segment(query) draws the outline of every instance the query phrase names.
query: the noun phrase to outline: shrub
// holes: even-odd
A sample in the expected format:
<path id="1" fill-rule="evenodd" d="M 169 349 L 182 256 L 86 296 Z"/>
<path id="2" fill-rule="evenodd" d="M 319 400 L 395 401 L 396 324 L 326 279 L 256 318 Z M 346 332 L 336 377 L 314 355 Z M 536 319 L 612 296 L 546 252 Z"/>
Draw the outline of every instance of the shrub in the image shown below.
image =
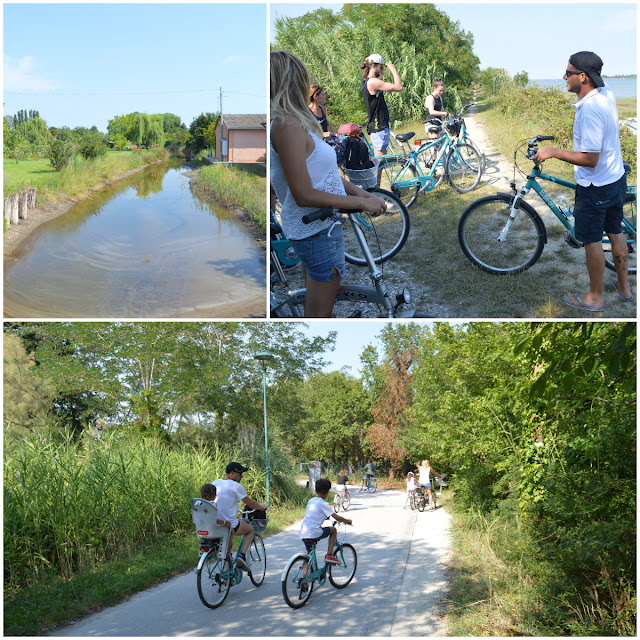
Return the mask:
<path id="1" fill-rule="evenodd" d="M 81 139 L 78 149 L 83 158 L 87 160 L 92 160 L 105 154 L 107 150 L 103 142 L 102 135 L 95 132 L 90 132 Z"/>
<path id="2" fill-rule="evenodd" d="M 53 168 L 57 171 L 61 171 L 72 163 L 75 152 L 75 146 L 71 141 L 59 138 L 52 142 L 48 150 L 48 157 Z"/>

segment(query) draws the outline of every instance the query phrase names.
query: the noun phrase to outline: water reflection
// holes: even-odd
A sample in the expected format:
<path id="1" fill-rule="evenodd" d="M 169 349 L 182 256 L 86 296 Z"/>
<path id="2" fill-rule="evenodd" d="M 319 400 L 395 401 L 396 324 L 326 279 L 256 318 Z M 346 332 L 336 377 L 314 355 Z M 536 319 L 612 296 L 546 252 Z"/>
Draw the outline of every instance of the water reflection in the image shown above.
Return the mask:
<path id="1" fill-rule="evenodd" d="M 158 165 L 116 182 L 76 205 L 70 212 L 42 226 L 20 247 L 14 264 L 5 264 L 5 317 L 172 317 L 190 314 L 213 317 L 244 317 L 237 310 L 227 313 L 228 305 L 265 297 L 266 276 L 264 251 L 253 241 L 241 221 L 226 208 L 208 203 L 191 191 L 184 167 Z"/>

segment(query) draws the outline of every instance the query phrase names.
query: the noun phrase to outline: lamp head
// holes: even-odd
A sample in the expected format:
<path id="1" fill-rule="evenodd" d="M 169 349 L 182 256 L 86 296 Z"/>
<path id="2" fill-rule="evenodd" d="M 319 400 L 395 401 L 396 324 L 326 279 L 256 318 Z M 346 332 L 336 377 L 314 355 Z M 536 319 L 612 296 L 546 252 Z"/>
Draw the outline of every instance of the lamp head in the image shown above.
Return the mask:
<path id="1" fill-rule="evenodd" d="M 270 360 L 274 359 L 274 355 L 268 352 L 261 352 L 253 356 L 254 358 L 262 362 L 267 362 Z"/>

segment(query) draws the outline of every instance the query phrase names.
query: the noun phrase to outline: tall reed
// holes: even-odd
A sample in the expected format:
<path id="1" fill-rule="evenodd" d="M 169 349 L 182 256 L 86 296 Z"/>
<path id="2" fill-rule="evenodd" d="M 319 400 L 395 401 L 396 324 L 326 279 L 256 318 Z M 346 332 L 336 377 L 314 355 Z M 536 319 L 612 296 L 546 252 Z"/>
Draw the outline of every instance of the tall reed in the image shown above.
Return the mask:
<path id="1" fill-rule="evenodd" d="M 201 484 L 224 476 L 226 464 L 233 460 L 242 460 L 236 450 L 214 446 L 203 451 L 189 446 L 176 448 L 150 440 L 107 438 L 99 441 L 84 439 L 77 443 L 67 440 L 60 443 L 34 437 L 20 442 L 11 451 L 5 447 L 4 468 L 5 592 L 10 593 L 36 581 L 60 576 L 66 578 L 85 571 L 100 562 L 122 558 L 145 545 L 165 536 L 189 532 L 191 528 L 190 500 L 198 495 Z M 243 483 L 248 495 L 258 500 L 265 500 L 265 470 L 257 463 L 245 475 Z M 274 473 L 273 490 L 275 502 L 284 501 L 292 483 Z"/>

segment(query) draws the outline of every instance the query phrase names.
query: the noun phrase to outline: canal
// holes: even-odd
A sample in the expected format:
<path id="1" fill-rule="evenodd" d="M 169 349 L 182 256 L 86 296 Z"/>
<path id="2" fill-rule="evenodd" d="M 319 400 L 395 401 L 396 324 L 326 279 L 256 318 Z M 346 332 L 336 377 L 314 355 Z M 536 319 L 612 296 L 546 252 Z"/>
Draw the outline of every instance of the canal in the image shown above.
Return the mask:
<path id="1" fill-rule="evenodd" d="M 150 167 L 110 185 L 81 201 L 65 214 L 38 227 L 4 263 L 4 316 L 15 318 L 101 318 L 250 317 L 249 309 L 266 309 L 266 271 L 265 252 L 236 214 L 224 207 L 204 200 L 190 189 L 189 168 L 174 162 Z"/>

